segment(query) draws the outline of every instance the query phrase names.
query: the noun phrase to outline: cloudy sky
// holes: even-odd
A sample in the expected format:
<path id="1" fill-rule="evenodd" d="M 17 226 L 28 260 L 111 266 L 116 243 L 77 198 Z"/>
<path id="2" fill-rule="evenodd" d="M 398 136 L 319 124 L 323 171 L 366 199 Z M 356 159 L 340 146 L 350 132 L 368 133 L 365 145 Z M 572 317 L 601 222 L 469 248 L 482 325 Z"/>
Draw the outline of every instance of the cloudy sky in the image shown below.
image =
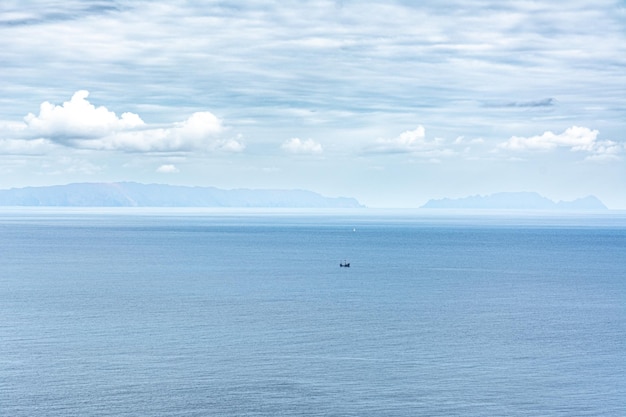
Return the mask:
<path id="1" fill-rule="evenodd" d="M 270 0 L 2 0 L 0 12 L 0 188 L 87 182 L 129 181 L 238 188 L 303 188 L 331 196 L 350 196 L 371 207 L 418 207 L 431 198 L 456 197 L 505 191 L 535 191 L 557 201 L 594 194 L 611 208 L 626 209 L 626 0 L 517 1 L 475 0 L 434 1 Z"/>

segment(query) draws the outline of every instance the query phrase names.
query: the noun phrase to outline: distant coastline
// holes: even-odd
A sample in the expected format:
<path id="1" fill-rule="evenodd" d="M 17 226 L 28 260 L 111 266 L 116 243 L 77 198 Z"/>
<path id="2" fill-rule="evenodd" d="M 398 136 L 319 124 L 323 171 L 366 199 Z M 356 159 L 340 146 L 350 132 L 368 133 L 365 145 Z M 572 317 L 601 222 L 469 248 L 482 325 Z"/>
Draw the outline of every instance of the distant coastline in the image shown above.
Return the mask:
<path id="1" fill-rule="evenodd" d="M 222 189 L 214 187 L 180 186 L 161 184 L 145 184 L 134 182 L 112 182 L 108 183 L 73 183 L 62 185 L 0 189 L 0 207 L 58 207 L 111 208 L 118 207 L 173 208 L 238 208 L 283 209 L 361 209 L 366 207 L 355 198 L 349 197 L 327 197 L 312 191 L 297 189 Z M 596 197 L 592 195 L 569 201 L 554 201 L 534 192 L 503 192 L 487 195 L 476 195 L 459 198 L 432 199 L 416 209 L 439 210 L 537 211 L 558 212 L 591 211 L 598 212 L 609 211 L 608 207 Z"/>
<path id="2" fill-rule="evenodd" d="M 601 211 L 608 210 L 607 206 L 594 196 L 588 196 L 570 201 L 560 201 L 556 202 L 534 192 L 503 192 L 484 196 L 478 195 L 454 199 L 447 198 L 430 200 L 420 208 L 433 209 L 474 209 L 497 210 L 536 210 L 559 211 Z"/>
<path id="3" fill-rule="evenodd" d="M 0 191 L 0 206 L 57 207 L 197 207 L 272 208 L 364 208 L 356 199 L 347 197 L 326 197 L 314 192 L 305 190 L 290 190 L 240 189 L 226 190 L 213 187 L 196 187 L 159 184 L 144 184 L 133 182 L 116 182 L 112 183 L 75 183 L 64 185 L 37 187 L 14 188 Z"/>

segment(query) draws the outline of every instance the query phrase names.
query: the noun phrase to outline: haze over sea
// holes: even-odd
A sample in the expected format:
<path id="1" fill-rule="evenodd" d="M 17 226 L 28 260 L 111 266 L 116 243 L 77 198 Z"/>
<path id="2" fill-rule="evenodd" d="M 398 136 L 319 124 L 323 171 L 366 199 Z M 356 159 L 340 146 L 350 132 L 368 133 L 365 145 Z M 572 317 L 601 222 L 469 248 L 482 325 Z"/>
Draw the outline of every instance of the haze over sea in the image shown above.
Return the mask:
<path id="1" fill-rule="evenodd" d="M 0 415 L 13 416 L 512 416 L 624 416 L 626 408 L 626 213 L 592 214 L 459 213 L 455 212 L 348 210 L 324 211 L 68 209 L 2 208 L 0 220 Z M 352 267 L 338 267 L 346 259 Z"/>

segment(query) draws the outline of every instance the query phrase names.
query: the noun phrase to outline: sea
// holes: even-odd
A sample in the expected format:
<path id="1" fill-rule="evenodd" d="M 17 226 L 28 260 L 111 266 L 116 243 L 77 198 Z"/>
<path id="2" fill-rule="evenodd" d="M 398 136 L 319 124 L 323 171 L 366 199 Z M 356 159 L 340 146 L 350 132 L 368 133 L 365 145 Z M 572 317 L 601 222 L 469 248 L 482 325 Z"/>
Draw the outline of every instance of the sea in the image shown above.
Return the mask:
<path id="1" fill-rule="evenodd" d="M 512 212 L 461 212 L 410 210 L 277 210 L 4 208 L 0 210 L 0 415 L 13 417 L 54 416 L 610 416 L 626 416 L 626 212 L 556 214 Z"/>

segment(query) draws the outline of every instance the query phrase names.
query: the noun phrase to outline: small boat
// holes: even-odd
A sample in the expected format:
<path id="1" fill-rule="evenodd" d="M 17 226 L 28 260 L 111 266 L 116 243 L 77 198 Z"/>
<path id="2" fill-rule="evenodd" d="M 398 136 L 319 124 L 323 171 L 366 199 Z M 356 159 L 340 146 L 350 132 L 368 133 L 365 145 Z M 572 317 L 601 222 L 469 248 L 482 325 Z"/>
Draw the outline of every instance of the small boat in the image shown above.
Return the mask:
<path id="1" fill-rule="evenodd" d="M 340 267 L 350 267 L 350 263 L 345 261 L 341 262 L 340 263 Z"/>

